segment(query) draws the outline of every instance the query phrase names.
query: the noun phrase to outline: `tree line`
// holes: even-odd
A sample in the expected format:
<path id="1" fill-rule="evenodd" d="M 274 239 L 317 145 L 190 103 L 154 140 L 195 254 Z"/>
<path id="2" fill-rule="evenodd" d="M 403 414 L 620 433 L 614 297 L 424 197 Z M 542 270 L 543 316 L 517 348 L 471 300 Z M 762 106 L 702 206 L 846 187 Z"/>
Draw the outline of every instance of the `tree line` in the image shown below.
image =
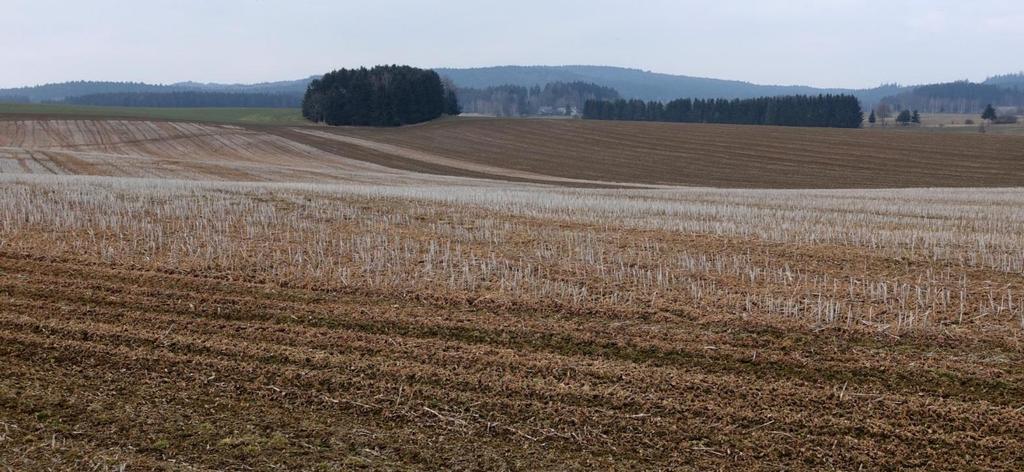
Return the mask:
<path id="1" fill-rule="evenodd" d="M 983 83 L 989 85 L 995 85 L 1019 91 L 1024 91 L 1024 72 L 999 75 L 987 78 Z"/>
<path id="2" fill-rule="evenodd" d="M 30 97 L 22 95 L 0 95 L 0 103 L 15 104 L 26 104 L 31 103 Z"/>
<path id="3" fill-rule="evenodd" d="M 215 92 L 159 92 L 155 93 L 104 93 L 65 98 L 61 101 L 51 102 L 78 105 L 126 107 L 197 108 L 202 107 L 270 108 L 296 108 L 301 106 L 302 97 L 291 94 L 233 93 Z"/>
<path id="4" fill-rule="evenodd" d="M 394 126 L 424 122 L 437 118 L 445 114 L 457 115 L 460 111 L 453 85 L 444 83 L 436 72 L 407 66 L 390 65 L 371 68 L 347 69 L 335 70 L 310 83 L 302 103 L 303 116 L 312 121 L 332 125 L 377 126 Z"/>
<path id="5" fill-rule="evenodd" d="M 884 98 L 881 103 L 889 106 L 894 109 L 915 109 L 927 113 L 949 113 L 970 114 L 982 112 L 987 104 L 996 104 L 1000 106 L 1013 107 L 1024 106 L 1024 91 L 1005 86 L 988 84 L 979 84 L 966 81 L 959 81 L 950 83 L 928 85 L 917 87 L 912 90 L 893 96 Z"/>
<path id="6" fill-rule="evenodd" d="M 523 116 L 565 114 L 571 115 L 579 113 L 588 100 L 615 100 L 620 98 L 619 93 L 614 89 L 580 81 L 573 82 L 554 82 L 546 84 L 543 88 L 538 85 L 529 87 L 513 85 L 504 85 L 481 88 L 458 88 L 456 92 L 464 112 L 500 116 Z"/>
<path id="7" fill-rule="evenodd" d="M 69 97 L 76 97 L 85 95 L 115 93 L 163 93 L 183 90 L 174 86 L 164 85 L 155 85 L 133 82 L 85 81 L 68 82 L 7 89 L 0 93 L 11 96 L 26 97 L 33 103 L 39 103 L 47 101 L 59 101 Z"/>
<path id="8" fill-rule="evenodd" d="M 610 101 L 590 100 L 585 103 L 583 114 L 584 119 L 609 120 L 676 122 L 821 127 L 854 128 L 860 127 L 863 121 L 863 114 L 859 101 L 855 96 L 826 94 L 814 96 L 798 95 L 744 99 L 679 99 L 668 102 L 633 100 L 614 100 Z"/>

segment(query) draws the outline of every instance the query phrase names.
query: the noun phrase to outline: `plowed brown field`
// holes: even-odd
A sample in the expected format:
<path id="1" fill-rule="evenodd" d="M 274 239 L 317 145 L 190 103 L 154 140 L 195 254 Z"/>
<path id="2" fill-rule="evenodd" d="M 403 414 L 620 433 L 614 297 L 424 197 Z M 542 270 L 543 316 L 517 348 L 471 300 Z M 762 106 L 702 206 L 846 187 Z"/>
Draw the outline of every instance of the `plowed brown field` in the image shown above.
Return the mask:
<path id="1" fill-rule="evenodd" d="M 327 132 L 400 146 L 476 165 L 485 165 L 566 178 L 656 184 L 751 188 L 863 188 L 1024 186 L 1024 137 L 971 134 L 958 135 L 869 129 L 852 130 L 691 124 L 610 122 L 573 120 L 509 120 L 469 119 L 444 121 L 399 129 L 332 129 Z"/>
<path id="2" fill-rule="evenodd" d="M 43 173 L 218 180 L 304 182 L 379 181 L 384 175 L 421 179 L 424 174 L 587 187 L 685 186 L 743 188 L 1015 187 L 1024 185 L 1024 136 L 925 133 L 884 130 L 848 130 L 745 126 L 610 122 L 571 120 L 501 120 L 479 119 L 450 120 L 396 129 L 248 126 L 140 121 L 0 119 L 0 173 Z"/>
<path id="3" fill-rule="evenodd" d="M 0 462 L 14 470 L 111 468 L 126 463 L 133 469 L 336 469 L 340 468 L 449 469 L 739 468 L 751 469 L 923 467 L 932 469 L 1017 468 L 1024 463 L 1021 357 L 1019 347 L 1000 342 L 934 338 L 893 341 L 746 324 L 703 323 L 683 317 L 661 322 L 594 317 L 574 321 L 556 313 L 431 305 L 402 300 L 269 287 L 211 277 L 119 269 L 69 261 L 41 261 L 4 253 L 0 258 L 4 298 L 0 315 L 0 410 L 3 438 Z"/>
<path id="4" fill-rule="evenodd" d="M 536 140 L 528 153 L 496 141 L 494 156 L 470 151 L 491 123 L 504 123 L 503 133 L 598 134 L 615 129 L 570 122 L 445 122 L 396 130 L 240 128 L 206 124 L 88 121 L 0 121 L 0 470 L 964 470 L 1018 470 L 1024 467 L 1024 195 L 1021 189 L 801 190 L 566 188 L 660 183 L 711 172 L 724 181 L 748 182 L 754 171 L 702 168 L 680 178 L 665 156 L 599 179 L 571 153 L 555 166 L 559 139 Z M 909 146 L 909 133 L 750 130 L 750 140 L 781 144 L 804 132 L 809 142 L 891 139 L 883 148 Z M 968 180 L 996 185 L 1021 175 L 998 156 L 1005 137 L 994 137 L 981 164 L 959 167 Z M 768 162 L 769 186 L 801 186 L 811 175 Z M 683 128 L 685 133 L 735 135 L 741 127 Z M 628 160 L 658 155 L 664 143 L 656 140 Z M 599 167 L 621 158 L 592 146 Z M 876 160 L 851 179 L 884 174 Z M 906 150 L 901 166 L 931 159 Z M 818 174 L 830 179 L 847 163 Z"/>

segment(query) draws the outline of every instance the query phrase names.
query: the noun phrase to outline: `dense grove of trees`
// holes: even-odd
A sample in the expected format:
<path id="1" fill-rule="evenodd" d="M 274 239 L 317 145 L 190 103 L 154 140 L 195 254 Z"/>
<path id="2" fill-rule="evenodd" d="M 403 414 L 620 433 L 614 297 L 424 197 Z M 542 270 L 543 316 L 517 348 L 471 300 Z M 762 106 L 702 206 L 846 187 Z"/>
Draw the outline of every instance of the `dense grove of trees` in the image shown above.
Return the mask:
<path id="1" fill-rule="evenodd" d="M 1014 107 L 1024 106 L 1024 91 L 1001 85 L 979 84 L 966 81 L 920 86 L 910 91 L 894 96 L 885 98 L 882 102 L 891 106 L 896 109 L 917 109 L 926 113 L 980 113 L 988 103 L 993 103 L 999 106 Z"/>
<path id="2" fill-rule="evenodd" d="M 378 66 L 371 69 L 342 69 L 331 72 L 310 83 L 302 104 L 303 116 L 312 121 L 335 125 L 380 126 L 394 126 L 424 122 L 437 118 L 444 114 L 459 114 L 458 103 L 453 92 L 434 71 L 404 66 Z"/>
<path id="3" fill-rule="evenodd" d="M 606 120 L 649 121 L 797 126 L 854 128 L 862 126 L 863 114 L 858 99 L 851 95 L 823 95 L 813 96 L 795 95 L 793 96 L 769 97 L 750 99 L 680 99 L 665 103 L 655 101 L 645 102 L 640 100 L 588 101 L 584 107 L 584 118 Z"/>
<path id="4" fill-rule="evenodd" d="M 179 108 L 215 107 L 236 107 L 285 108 L 296 108 L 301 106 L 302 97 L 290 94 L 225 93 L 211 92 L 172 92 L 168 93 L 109 93 L 88 95 L 66 98 L 61 103 L 80 105 L 134 107 L 156 107 Z"/>
<path id="5" fill-rule="evenodd" d="M 543 88 L 537 85 L 530 87 L 511 85 L 504 85 L 480 89 L 470 88 L 457 88 L 458 100 L 462 104 L 464 112 L 501 116 L 526 116 L 544 114 L 562 114 L 580 111 L 588 100 L 615 100 L 621 97 L 615 89 L 578 81 L 576 82 L 555 82 L 546 84 Z"/>

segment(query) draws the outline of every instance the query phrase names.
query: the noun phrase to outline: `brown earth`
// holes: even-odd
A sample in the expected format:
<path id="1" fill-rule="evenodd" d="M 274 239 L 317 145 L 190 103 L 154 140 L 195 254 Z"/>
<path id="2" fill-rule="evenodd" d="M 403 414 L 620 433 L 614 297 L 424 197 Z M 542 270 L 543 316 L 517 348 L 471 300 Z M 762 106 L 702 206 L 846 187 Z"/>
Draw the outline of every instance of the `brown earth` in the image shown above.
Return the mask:
<path id="1" fill-rule="evenodd" d="M 40 121 L 0 120 L 0 172 L 163 178 L 197 180 L 269 181 L 280 182 L 329 182 L 349 179 L 361 174 L 394 172 L 387 168 L 339 156 L 269 134 L 233 126 L 190 123 L 125 120 L 46 120 Z"/>
<path id="2" fill-rule="evenodd" d="M 315 128 L 340 135 L 382 142 L 470 163 L 566 178 L 615 182 L 743 188 L 848 188 L 1024 186 L 1024 137 L 971 134 L 962 135 L 906 132 L 877 129 L 853 130 L 695 124 L 609 122 L 574 120 L 488 119 L 458 119 L 394 129 L 342 128 Z M 349 157 L 376 162 L 368 150 L 365 155 L 349 146 Z M 320 147 L 323 143 L 291 133 L 288 137 Z M 390 163 L 400 167 L 423 164 L 408 158 L 405 163 Z"/>
<path id="3" fill-rule="evenodd" d="M 1020 138 L 901 132 L 534 120 L 452 120 L 393 130 L 249 127 L 116 120 L 0 121 L 0 172 L 115 176 L 93 182 L 71 177 L 1 180 L 0 221 L 0 470 L 758 470 L 1024 470 L 1024 314 L 1020 302 L 1024 278 L 1013 262 L 1020 252 L 1012 222 L 1017 195 L 974 200 L 927 193 L 947 209 L 900 200 L 852 210 L 832 201 L 862 198 L 846 192 L 772 192 L 792 209 L 730 195 L 683 197 L 664 191 L 580 190 L 466 179 L 478 177 L 594 187 L 594 181 L 771 187 L 992 186 L 1024 184 Z M 763 240 L 749 235 L 627 227 L 626 218 L 587 220 L 587 205 L 546 213 L 512 190 L 546 199 L 585 199 L 585 194 L 621 195 L 610 209 L 635 201 L 695 208 L 674 218 L 707 220 L 709 229 L 773 215 L 856 226 L 855 212 L 879 217 L 878 238 L 850 244 Z M 130 177 L 288 182 L 356 182 L 396 188 L 415 182 L 426 196 L 472 186 L 479 202 L 351 193 L 258 184 L 205 184 L 202 188 Z M 810 306 L 833 300 L 861 310 L 833 323 L 791 316 L 776 300 Z M 905 227 L 922 241 L 950 239 L 950 252 L 899 246 L 881 233 Z M 573 305 L 556 298 L 559 287 L 581 288 L 601 303 Z M 958 242 L 939 221 L 977 238 Z M 970 219 L 995 207 L 1010 218 Z M 923 327 L 897 329 L 907 313 Z M 508 201 L 486 204 L 498 186 Z M 880 302 L 875 292 L 880 281 L 891 285 Z M 477 288 L 459 289 L 460 276 Z"/>
<path id="4" fill-rule="evenodd" d="M 616 187 L 672 185 L 748 188 L 1008 187 L 1024 185 L 1024 136 L 945 134 L 876 129 L 851 130 L 688 124 L 608 122 L 575 120 L 453 119 L 394 129 L 257 126 L 234 126 L 130 120 L 0 120 L 0 157 L 35 172 L 251 181 L 326 182 L 353 179 L 353 174 L 405 172 L 582 187 Z"/>
<path id="5" fill-rule="evenodd" d="M 1024 427 L 1019 346 L 999 341 L 908 337 L 896 340 L 853 334 L 827 336 L 797 327 L 784 329 L 755 323 L 724 324 L 677 317 L 670 323 L 647 320 L 578 319 L 555 313 L 436 305 L 367 295 L 275 288 L 197 274 L 171 274 L 3 253 L 0 257 L 0 356 L 0 463 L 12 469 L 108 469 L 127 462 L 135 469 L 451 469 L 494 470 L 664 468 L 772 470 L 837 468 L 1016 469 L 1024 465 Z"/>

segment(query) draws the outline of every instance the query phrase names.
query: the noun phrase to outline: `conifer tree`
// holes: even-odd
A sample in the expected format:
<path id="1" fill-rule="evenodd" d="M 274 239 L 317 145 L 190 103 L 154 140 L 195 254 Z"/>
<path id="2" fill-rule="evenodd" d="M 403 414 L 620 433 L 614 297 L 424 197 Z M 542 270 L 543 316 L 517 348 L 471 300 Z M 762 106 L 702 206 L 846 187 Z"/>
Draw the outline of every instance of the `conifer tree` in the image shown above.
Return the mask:
<path id="1" fill-rule="evenodd" d="M 907 126 L 911 122 L 912 118 L 912 113 L 908 110 L 903 110 L 897 115 L 896 122 L 903 126 Z"/>
<path id="2" fill-rule="evenodd" d="M 988 104 L 984 110 L 981 119 L 986 120 L 992 121 L 997 118 L 997 114 L 995 109 L 992 104 Z"/>

